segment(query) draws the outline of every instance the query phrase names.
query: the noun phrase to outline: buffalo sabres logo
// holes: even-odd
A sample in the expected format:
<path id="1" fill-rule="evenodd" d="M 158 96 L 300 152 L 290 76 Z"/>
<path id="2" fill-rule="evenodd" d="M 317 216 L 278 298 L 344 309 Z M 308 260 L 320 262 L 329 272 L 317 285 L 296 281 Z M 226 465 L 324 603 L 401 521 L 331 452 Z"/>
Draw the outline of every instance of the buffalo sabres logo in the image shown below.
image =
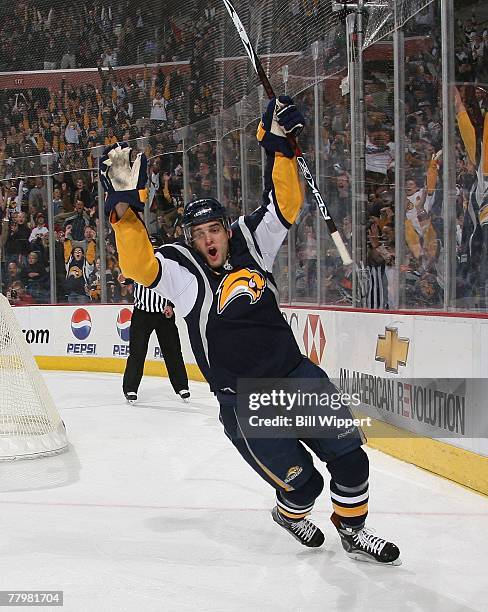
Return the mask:
<path id="1" fill-rule="evenodd" d="M 217 308 L 218 314 L 221 314 L 226 307 L 234 300 L 241 296 L 249 296 L 251 305 L 256 303 L 261 297 L 266 285 L 266 280 L 260 272 L 246 268 L 232 272 L 225 276 L 217 289 L 218 301 Z"/>
<path id="2" fill-rule="evenodd" d="M 288 469 L 287 474 L 285 478 L 285 483 L 288 483 L 294 479 L 302 473 L 303 469 L 301 466 L 293 466 Z"/>

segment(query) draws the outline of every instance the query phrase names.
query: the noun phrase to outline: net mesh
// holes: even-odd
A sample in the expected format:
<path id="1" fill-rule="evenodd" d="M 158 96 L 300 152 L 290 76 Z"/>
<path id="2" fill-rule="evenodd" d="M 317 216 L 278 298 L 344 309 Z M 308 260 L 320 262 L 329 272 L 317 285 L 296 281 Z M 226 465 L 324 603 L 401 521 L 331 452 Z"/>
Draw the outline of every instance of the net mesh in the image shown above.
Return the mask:
<path id="1" fill-rule="evenodd" d="M 402 27 L 414 16 L 424 11 L 435 0 L 374 0 L 371 2 L 366 2 L 365 6 L 368 12 L 368 19 L 363 43 L 364 49 L 390 35 L 397 29 Z"/>
<path id="2" fill-rule="evenodd" d="M 183 6 L 175 1 L 149 0 L 142 11 L 136 3 L 108 0 L 68 5 L 60 0 L 23 0 L 15 3 L 2 3 L 0 10 L 0 108 L 3 141 L 1 160 L 3 178 L 46 175 L 48 171 L 46 153 L 54 152 L 49 173 L 89 171 L 96 165 L 91 149 L 120 140 L 151 137 L 167 153 L 177 149 L 181 139 L 177 132 L 181 127 L 202 121 L 239 102 L 246 96 L 246 113 L 253 121 L 263 110 L 257 95 L 259 81 L 243 49 L 241 40 L 221 0 L 191 0 Z M 347 68 L 345 23 L 346 10 L 338 3 L 327 0 L 262 0 L 257 3 L 246 0 L 235 0 L 235 7 L 276 91 L 294 96 L 317 79 L 324 80 Z M 366 27 L 364 45 L 368 46 L 382 38 L 430 4 L 430 0 L 379 0 L 365 4 Z M 315 42 L 315 58 L 311 53 Z"/>
<path id="3" fill-rule="evenodd" d="M 26 228 L 34 230 L 40 213 L 46 213 L 51 183 L 56 248 L 65 254 L 56 265 L 54 299 L 45 291 L 49 281 L 28 281 L 26 288 L 35 303 L 100 301 L 105 278 L 107 302 L 130 302 L 130 291 L 120 284 L 115 240 L 108 227 L 103 237 L 98 224 L 97 157 L 102 149 L 118 140 L 127 140 L 151 159 L 148 227 L 152 236 L 161 241 L 178 237 L 181 203 L 193 197 L 219 196 L 234 218 L 258 205 L 262 191 L 262 152 L 255 142 L 255 127 L 267 102 L 222 0 L 189 0 L 184 5 L 174 0 L 148 0 L 142 8 L 126 0 L 105 0 L 66 5 L 59 0 L 23 0 L 0 5 L 0 169 L 4 201 L 8 203 L 8 228 L 27 244 Z M 394 123 L 393 30 L 400 26 L 404 29 L 405 83 L 400 112 L 405 118 L 405 182 L 415 178 L 419 192 L 425 184 L 425 162 L 442 147 L 440 2 L 421 0 L 372 0 L 364 3 L 364 128 L 366 151 L 358 145 L 351 155 L 351 135 L 358 105 L 347 92 L 348 60 L 347 45 L 357 61 L 357 24 L 346 37 L 345 16 L 352 8 L 326 0 L 259 0 L 235 0 L 235 6 L 276 92 L 293 95 L 306 115 L 307 127 L 299 141 L 340 231 L 352 246 L 352 222 L 364 235 L 385 204 L 395 201 Z M 302 215 L 276 260 L 282 300 L 302 300 L 311 303 L 351 303 L 352 280 L 345 273 L 308 193 Z M 482 2 L 456 0 L 455 48 L 456 54 L 456 81 L 483 84 L 487 81 L 484 57 L 487 12 Z M 96 242 L 105 243 L 107 269 L 99 268 L 92 247 L 82 263 L 85 285 L 74 282 L 69 272 L 73 264 L 65 243 L 86 241 L 81 230 L 66 236 L 75 205 L 81 198 Z M 417 305 L 427 299 L 414 281 L 425 265 L 417 256 L 410 284 L 415 287 L 412 299 L 389 296 L 390 304 Z M 380 235 L 390 273 L 394 265 L 393 215 Z M 25 270 L 28 249 L 8 238 L 5 250 L 7 263 L 14 257 Z M 365 220 L 351 217 L 351 200 L 357 203 L 361 197 L 370 203 Z M 50 267 L 42 237 L 34 243 L 45 272 Z M 428 307 L 439 307 L 442 292 L 436 285 Z M 484 111 L 487 93 L 469 86 Z M 365 161 L 367 166 L 364 185 L 353 173 Z M 7 295 L 11 278 L 0 266 Z M 44 174 L 53 174 L 53 181 L 35 179 Z M 382 300 L 369 307 L 384 307 Z"/>
<path id="4" fill-rule="evenodd" d="M 0 294 L 0 461 L 26 457 L 33 457 L 61 452 L 68 446 L 64 426 L 21 331 L 12 309 L 4 296 Z"/>

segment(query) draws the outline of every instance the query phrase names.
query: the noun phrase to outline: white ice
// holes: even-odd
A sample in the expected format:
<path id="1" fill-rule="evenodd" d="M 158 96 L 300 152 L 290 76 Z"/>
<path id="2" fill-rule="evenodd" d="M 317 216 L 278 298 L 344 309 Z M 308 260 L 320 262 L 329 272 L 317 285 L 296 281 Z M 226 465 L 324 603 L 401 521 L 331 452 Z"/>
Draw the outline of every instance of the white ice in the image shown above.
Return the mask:
<path id="1" fill-rule="evenodd" d="M 248 612 L 301 611 L 484 611 L 488 609 L 488 499 L 457 485 L 375 451 L 368 451 L 371 462 L 370 527 L 400 545 L 403 566 L 383 567 L 353 561 L 345 555 L 329 518 L 331 508 L 327 490 L 318 499 L 312 517 L 326 532 L 326 544 L 315 551 L 303 547 L 271 520 L 274 492 L 244 462 L 226 438 L 219 423 L 217 404 L 203 383 L 191 383 L 192 401 L 187 405 L 174 395 L 167 380 L 151 377 L 143 378 L 138 405 L 128 406 L 121 394 L 121 376 L 97 373 L 48 373 L 44 374 L 66 424 L 71 445 L 69 453 L 56 457 L 0 464 L 0 589 L 52 589 L 64 591 L 64 611 L 244 611 Z"/>

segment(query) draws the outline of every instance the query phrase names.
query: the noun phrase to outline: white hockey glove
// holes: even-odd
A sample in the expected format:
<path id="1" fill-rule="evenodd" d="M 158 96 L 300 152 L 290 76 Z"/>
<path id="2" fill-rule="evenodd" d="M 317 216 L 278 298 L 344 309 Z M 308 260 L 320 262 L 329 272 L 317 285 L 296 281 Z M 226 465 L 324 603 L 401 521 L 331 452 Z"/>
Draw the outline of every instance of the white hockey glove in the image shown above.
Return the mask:
<path id="1" fill-rule="evenodd" d="M 99 161 L 100 178 L 105 194 L 105 211 L 108 215 L 118 202 L 128 203 L 134 209 L 139 211 L 144 210 L 144 206 L 147 199 L 147 159 L 144 153 L 138 153 L 133 162 L 131 158 L 132 149 L 128 143 L 122 142 L 107 148 Z"/>

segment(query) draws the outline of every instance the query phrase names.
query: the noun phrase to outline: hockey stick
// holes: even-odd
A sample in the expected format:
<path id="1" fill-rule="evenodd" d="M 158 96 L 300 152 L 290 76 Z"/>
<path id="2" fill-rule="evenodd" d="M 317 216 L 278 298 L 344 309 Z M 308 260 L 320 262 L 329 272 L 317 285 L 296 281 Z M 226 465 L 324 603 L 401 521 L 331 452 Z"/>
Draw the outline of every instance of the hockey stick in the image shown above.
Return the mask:
<path id="1" fill-rule="evenodd" d="M 312 192 L 322 216 L 324 220 L 344 265 L 352 264 L 352 260 L 334 221 L 331 216 L 324 201 L 295 137 L 291 134 L 287 136 L 288 141 L 294 152 L 303 175 Z M 270 100 L 276 97 L 271 84 L 265 72 L 261 62 L 252 45 L 241 21 L 233 6 L 229 0 L 223 0 L 229 14 L 239 34 L 251 62 Z"/>

